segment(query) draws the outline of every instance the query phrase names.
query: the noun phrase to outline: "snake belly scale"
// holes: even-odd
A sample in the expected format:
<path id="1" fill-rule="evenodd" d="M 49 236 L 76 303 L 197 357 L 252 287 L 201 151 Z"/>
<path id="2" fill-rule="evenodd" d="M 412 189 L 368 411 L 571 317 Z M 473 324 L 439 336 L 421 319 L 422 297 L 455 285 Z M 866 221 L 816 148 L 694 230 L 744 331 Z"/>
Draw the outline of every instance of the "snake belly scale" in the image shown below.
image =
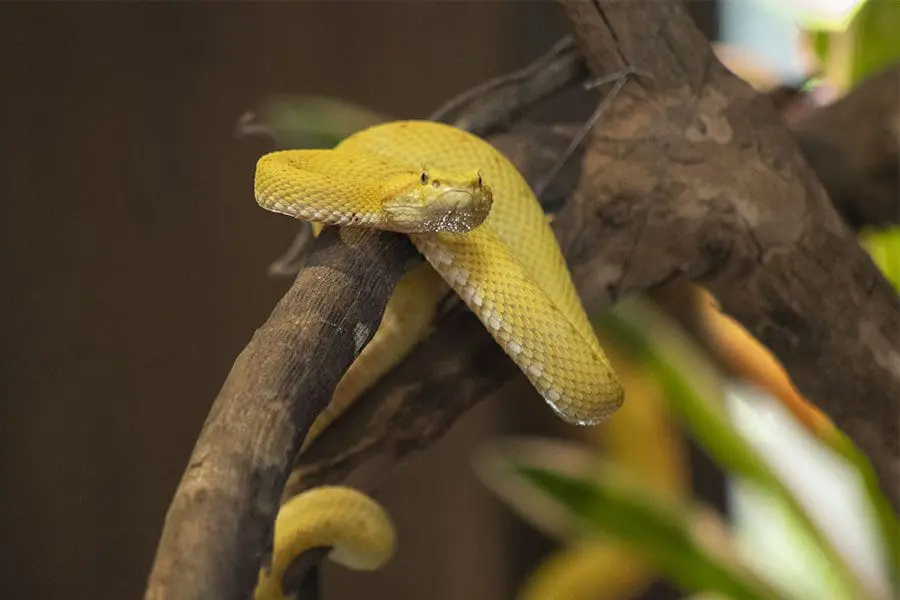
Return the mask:
<path id="1" fill-rule="evenodd" d="M 332 150 L 289 150 L 270 153 L 258 159 L 254 195 L 262 208 L 316 224 L 367 227 L 406 233 L 430 266 L 408 273 L 394 291 L 378 332 L 366 349 L 377 347 L 384 324 L 402 316 L 392 314 L 392 304 L 400 306 L 398 295 L 420 295 L 426 315 L 432 314 L 438 296 L 430 292 L 446 283 L 466 304 L 554 411 L 569 424 L 590 425 L 601 422 L 623 403 L 623 391 L 600 346 L 579 299 L 557 241 L 534 194 L 515 166 L 489 143 L 465 131 L 444 124 L 425 121 L 396 121 L 370 127 L 351 135 Z M 302 531 L 305 520 L 313 520 L 325 510 L 320 502 L 306 511 L 281 509 L 276 525 L 290 514 L 291 524 L 281 523 L 283 529 Z M 317 421 L 306 443 L 350 402 L 352 394 L 344 396 L 339 407 Z M 299 553 L 298 545 L 276 540 L 275 552 Z M 421 320 L 408 334 L 420 338 L 426 329 Z M 390 366 L 384 361 L 369 377 L 379 377 Z M 317 544 L 338 546 L 342 540 L 329 538 Z M 350 369 L 365 373 L 360 356 Z M 372 383 L 365 381 L 354 386 L 354 395 Z M 308 492 L 291 499 L 287 504 L 301 503 Z M 256 590 L 258 600 L 278 598 Z M 341 521 L 340 508 L 335 503 L 333 520 Z M 400 344 L 406 353 L 414 343 Z M 261 581 L 277 573 L 261 573 Z M 340 488 L 340 493 L 353 494 L 352 489 Z M 386 347 L 373 352 L 392 352 Z"/>

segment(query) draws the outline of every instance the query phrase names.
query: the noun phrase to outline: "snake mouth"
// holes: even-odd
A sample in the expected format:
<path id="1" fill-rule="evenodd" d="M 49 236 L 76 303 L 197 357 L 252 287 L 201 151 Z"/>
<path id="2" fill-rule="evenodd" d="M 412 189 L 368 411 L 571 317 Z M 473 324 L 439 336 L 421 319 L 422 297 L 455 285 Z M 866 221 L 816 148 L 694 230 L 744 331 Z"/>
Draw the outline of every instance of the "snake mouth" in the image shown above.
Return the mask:
<path id="1" fill-rule="evenodd" d="M 439 195 L 434 202 L 430 211 L 433 213 L 434 219 L 440 230 L 461 233 L 467 232 L 482 223 L 487 214 L 480 210 L 475 195 L 469 191 L 461 190 L 449 190 Z"/>
<path id="2" fill-rule="evenodd" d="M 474 189 L 462 188 L 448 189 L 430 199 L 426 204 L 401 203 L 392 203 L 383 207 L 386 218 L 397 231 L 404 233 L 419 233 L 438 232 L 465 233 L 482 224 L 488 215 L 492 204 L 491 192 L 482 186 Z"/>

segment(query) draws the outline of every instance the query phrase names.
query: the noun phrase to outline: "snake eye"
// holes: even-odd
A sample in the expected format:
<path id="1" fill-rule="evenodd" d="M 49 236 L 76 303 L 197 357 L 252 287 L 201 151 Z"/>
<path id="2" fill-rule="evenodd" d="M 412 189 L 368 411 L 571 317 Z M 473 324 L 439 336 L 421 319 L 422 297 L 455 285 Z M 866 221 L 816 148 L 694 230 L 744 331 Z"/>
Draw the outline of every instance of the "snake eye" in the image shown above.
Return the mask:
<path id="1" fill-rule="evenodd" d="M 478 187 L 483 187 L 483 180 L 482 175 L 480 171 L 478 171 L 477 176 L 477 181 Z"/>
<path id="2" fill-rule="evenodd" d="M 427 170 L 422 170 L 421 174 L 420 175 L 420 181 L 422 185 L 427 185 L 429 180 L 429 175 Z"/>

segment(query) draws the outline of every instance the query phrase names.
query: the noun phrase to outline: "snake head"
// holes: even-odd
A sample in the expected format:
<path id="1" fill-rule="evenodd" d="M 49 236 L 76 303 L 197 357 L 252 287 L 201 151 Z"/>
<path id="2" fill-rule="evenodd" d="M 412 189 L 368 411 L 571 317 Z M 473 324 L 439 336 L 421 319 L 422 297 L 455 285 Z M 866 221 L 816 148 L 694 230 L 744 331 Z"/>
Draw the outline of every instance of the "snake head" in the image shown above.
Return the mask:
<path id="1" fill-rule="evenodd" d="M 391 192 L 382 205 L 383 212 L 392 230 L 404 233 L 448 232 L 465 233 L 480 225 L 489 214 L 493 200 L 491 189 L 484 180 L 480 171 L 465 173 L 438 172 L 423 167 L 418 173 L 405 173 L 395 186 L 390 186 Z"/>

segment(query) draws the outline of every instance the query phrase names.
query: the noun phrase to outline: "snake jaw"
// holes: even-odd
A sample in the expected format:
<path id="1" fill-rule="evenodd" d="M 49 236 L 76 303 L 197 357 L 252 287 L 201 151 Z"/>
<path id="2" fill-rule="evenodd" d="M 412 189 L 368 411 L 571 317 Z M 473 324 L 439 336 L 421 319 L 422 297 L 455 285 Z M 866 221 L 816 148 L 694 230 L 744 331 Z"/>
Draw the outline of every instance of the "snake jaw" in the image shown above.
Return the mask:
<path id="1" fill-rule="evenodd" d="M 410 194 L 401 194 L 384 203 L 382 209 L 390 228 L 401 233 L 428 233 L 439 232 L 466 233 L 482 224 L 490 212 L 493 202 L 492 190 L 480 178 L 472 179 L 464 185 L 452 184 L 445 184 L 435 181 L 423 191 L 417 190 Z"/>

